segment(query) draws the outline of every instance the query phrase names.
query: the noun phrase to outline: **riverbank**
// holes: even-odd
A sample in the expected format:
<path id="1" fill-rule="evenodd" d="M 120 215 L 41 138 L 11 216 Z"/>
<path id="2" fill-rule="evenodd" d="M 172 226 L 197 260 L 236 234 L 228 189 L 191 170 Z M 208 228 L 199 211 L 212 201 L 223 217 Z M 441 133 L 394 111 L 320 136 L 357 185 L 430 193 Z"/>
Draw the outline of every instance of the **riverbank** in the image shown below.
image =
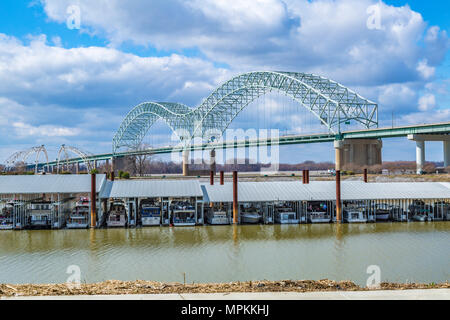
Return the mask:
<path id="1" fill-rule="evenodd" d="M 219 293 L 236 293 L 303 292 L 339 292 L 362 291 L 395 290 L 432 289 L 450 289 L 450 282 L 436 284 L 404 283 L 391 283 L 383 282 L 378 289 L 370 289 L 366 287 L 361 287 L 350 281 L 334 281 L 325 279 L 316 281 L 312 280 L 255 281 L 220 283 L 194 283 L 190 284 L 176 283 L 166 283 L 150 281 L 123 281 L 113 280 L 96 283 L 86 284 L 80 284 L 78 288 L 74 285 L 62 284 L 0 284 L 0 297 L 41 296 L 64 296 L 117 295 L 156 294 L 189 294 L 196 293 L 200 294 Z"/>

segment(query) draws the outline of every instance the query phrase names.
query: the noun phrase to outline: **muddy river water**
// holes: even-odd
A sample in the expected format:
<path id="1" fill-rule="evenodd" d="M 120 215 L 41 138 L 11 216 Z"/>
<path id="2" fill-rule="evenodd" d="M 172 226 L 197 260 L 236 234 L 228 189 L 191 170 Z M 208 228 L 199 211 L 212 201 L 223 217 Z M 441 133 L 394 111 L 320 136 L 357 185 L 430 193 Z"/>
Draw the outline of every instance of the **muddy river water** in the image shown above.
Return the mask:
<path id="1" fill-rule="evenodd" d="M 183 282 L 184 276 L 187 282 L 223 282 L 253 280 L 312 279 L 350 280 L 364 286 L 369 276 L 378 269 L 382 281 L 401 282 L 442 282 L 450 280 L 450 222 L 412 222 L 406 223 L 295 225 L 246 225 L 232 226 L 162 227 L 130 229 L 66 230 L 0 231 L 0 283 L 63 283 L 78 269 L 82 282 L 94 282 L 112 279 L 123 280 L 147 280 Z"/>

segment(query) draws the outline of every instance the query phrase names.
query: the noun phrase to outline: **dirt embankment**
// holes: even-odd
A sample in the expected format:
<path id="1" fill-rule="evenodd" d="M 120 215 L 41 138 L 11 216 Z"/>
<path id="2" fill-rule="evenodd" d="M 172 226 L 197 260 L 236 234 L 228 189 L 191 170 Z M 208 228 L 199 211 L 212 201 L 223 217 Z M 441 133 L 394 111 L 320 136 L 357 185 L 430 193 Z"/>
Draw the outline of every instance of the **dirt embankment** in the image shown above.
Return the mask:
<path id="1" fill-rule="evenodd" d="M 324 291 L 365 291 L 370 289 L 359 286 L 349 281 L 342 281 L 338 282 L 324 279 L 316 281 L 308 280 L 294 281 L 290 280 L 278 281 L 256 281 L 221 283 L 189 284 L 177 283 L 165 283 L 150 281 L 122 281 L 112 280 L 98 283 L 86 284 L 80 284 L 78 288 L 74 285 L 70 286 L 67 284 L 21 284 L 17 285 L 5 284 L 0 284 L 0 296 L 6 297 L 17 296 L 40 296 L 81 295 L 109 295 L 132 294 L 158 294 L 181 293 L 213 293 L 236 292 L 301 292 Z M 418 284 L 382 283 L 378 289 L 387 290 L 424 289 L 450 288 L 450 282 L 438 284 Z"/>

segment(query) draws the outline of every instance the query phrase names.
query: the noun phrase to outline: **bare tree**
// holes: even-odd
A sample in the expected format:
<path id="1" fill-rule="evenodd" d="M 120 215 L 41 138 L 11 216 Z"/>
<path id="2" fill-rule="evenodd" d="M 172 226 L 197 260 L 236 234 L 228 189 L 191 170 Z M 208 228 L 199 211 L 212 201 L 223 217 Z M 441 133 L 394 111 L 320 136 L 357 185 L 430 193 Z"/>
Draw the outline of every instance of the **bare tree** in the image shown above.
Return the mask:
<path id="1" fill-rule="evenodd" d="M 152 154 L 147 152 L 135 155 L 127 157 L 126 165 L 127 169 L 132 175 L 138 176 L 142 176 L 150 171 L 151 163 L 151 158 Z M 145 151 L 151 148 L 148 144 L 141 144 L 133 151 Z"/>

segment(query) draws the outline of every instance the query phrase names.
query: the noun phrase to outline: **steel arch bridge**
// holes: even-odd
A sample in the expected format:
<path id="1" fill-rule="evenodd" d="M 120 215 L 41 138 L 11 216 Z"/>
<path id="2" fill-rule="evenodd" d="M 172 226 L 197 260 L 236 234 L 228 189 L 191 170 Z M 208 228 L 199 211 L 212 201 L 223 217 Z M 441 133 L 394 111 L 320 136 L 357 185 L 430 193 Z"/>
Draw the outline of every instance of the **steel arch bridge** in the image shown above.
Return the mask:
<path id="1" fill-rule="evenodd" d="M 362 97 L 353 91 L 336 82 L 318 75 L 294 72 L 280 72 L 264 71 L 244 73 L 228 80 L 210 94 L 199 106 L 192 108 L 182 104 L 165 102 L 148 102 L 139 104 L 130 111 L 121 124 L 113 139 L 113 155 L 122 147 L 135 148 L 139 145 L 149 129 L 157 120 L 162 119 L 177 135 L 179 139 L 187 144 L 195 137 L 201 137 L 207 140 L 211 138 L 205 135 L 209 132 L 214 132 L 217 138 L 223 133 L 233 120 L 245 107 L 258 98 L 271 91 L 276 90 L 289 96 L 312 113 L 316 117 L 327 127 L 330 133 L 341 134 L 341 123 L 353 120 L 360 123 L 366 129 L 378 127 L 378 107 L 376 103 Z"/>

